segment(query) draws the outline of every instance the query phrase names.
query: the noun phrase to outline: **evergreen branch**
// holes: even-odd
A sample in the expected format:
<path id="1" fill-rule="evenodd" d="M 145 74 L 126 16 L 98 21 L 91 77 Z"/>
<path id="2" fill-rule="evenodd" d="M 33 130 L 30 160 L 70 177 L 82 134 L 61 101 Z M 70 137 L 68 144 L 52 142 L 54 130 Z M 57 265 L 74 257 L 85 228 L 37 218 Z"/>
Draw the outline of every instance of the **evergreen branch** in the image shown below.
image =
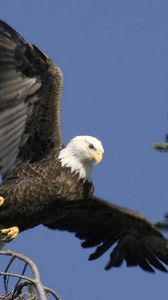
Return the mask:
<path id="1" fill-rule="evenodd" d="M 153 146 L 154 149 L 158 151 L 164 152 L 168 152 L 168 143 L 155 143 Z"/>

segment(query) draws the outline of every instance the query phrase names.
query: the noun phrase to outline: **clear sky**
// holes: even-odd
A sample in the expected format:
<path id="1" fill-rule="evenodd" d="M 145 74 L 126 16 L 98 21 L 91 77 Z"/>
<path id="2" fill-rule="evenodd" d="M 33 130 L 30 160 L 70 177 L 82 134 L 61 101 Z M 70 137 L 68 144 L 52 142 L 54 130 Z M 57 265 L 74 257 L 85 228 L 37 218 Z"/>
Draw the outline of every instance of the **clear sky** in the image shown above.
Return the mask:
<path id="1" fill-rule="evenodd" d="M 62 69 L 64 76 L 64 87 L 62 111 L 62 129 L 65 143 L 75 135 L 84 134 L 96 136 L 102 140 L 105 150 L 104 162 L 95 167 L 93 179 L 95 186 L 96 194 L 110 201 L 142 212 L 153 221 L 160 219 L 168 209 L 167 196 L 168 196 L 167 177 L 168 161 L 166 155 L 155 152 L 152 148 L 152 143 L 161 141 L 168 128 L 167 114 L 168 110 L 168 0 L 84 0 L 44 0 L 14 0 L 0 0 L 0 18 L 6 21 L 31 42 L 35 44 L 51 57 Z M 158 272 L 154 275 L 146 273 L 137 268 L 127 268 L 123 266 L 116 270 L 104 271 L 103 267 L 108 259 L 107 254 L 97 261 L 91 262 L 86 261 L 91 250 L 83 250 L 80 246 L 80 242 L 70 234 L 51 231 L 41 226 L 23 233 L 16 240 L 6 247 L 25 254 L 34 260 L 40 269 L 43 282 L 56 290 L 63 300 L 71 300 L 134 299 L 138 300 L 147 299 L 157 300 L 168 295 L 168 275 Z"/>

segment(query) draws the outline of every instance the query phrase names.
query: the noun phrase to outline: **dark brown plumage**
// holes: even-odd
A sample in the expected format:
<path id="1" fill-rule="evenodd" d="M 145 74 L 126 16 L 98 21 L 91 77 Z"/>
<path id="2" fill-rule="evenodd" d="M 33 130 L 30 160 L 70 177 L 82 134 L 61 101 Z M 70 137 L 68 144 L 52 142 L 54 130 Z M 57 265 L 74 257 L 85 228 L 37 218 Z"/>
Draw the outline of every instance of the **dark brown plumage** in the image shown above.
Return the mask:
<path id="1" fill-rule="evenodd" d="M 51 229 L 65 230 L 74 233 L 82 242 L 82 247 L 96 247 L 95 252 L 90 256 L 90 260 L 96 259 L 113 246 L 106 269 L 120 266 L 125 259 L 127 266 L 139 266 L 146 271 L 154 272 L 154 268 L 166 271 L 164 264 L 168 264 L 168 242 L 142 215 L 104 201 L 94 196 L 92 183 L 79 178 L 78 173 L 74 172 L 68 167 L 62 167 L 58 155 L 63 147 L 60 130 L 60 102 L 62 87 L 62 74 L 58 67 L 36 47 L 28 43 L 8 25 L 1 21 L 0 26 L 0 169 L 5 181 L 0 185 L 0 196 L 4 196 L 4 203 L 0 208 L 0 228 L 4 229 L 17 226 L 20 232 L 38 225 L 42 224 Z"/>

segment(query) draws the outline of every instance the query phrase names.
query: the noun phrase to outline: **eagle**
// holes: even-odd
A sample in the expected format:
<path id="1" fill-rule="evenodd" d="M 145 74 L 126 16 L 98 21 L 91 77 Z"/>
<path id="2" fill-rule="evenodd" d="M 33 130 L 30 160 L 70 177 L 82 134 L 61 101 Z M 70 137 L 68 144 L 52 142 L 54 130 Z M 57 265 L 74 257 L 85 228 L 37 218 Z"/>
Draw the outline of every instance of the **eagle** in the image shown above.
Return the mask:
<path id="1" fill-rule="evenodd" d="M 124 262 L 129 266 L 140 266 L 144 271 L 155 272 L 155 268 L 167 272 L 166 266 L 168 262 L 168 241 L 142 214 L 101 199 L 95 195 L 92 180 L 92 170 L 95 164 L 102 160 L 104 151 L 102 144 L 97 138 L 90 136 L 77 136 L 71 139 L 65 147 L 61 134 L 60 109 L 63 80 L 63 75 L 58 66 L 39 49 L 25 40 L 20 34 L 4 22 L 0 20 L 0 173 L 4 179 L 0 187 L 0 241 L 5 243 L 13 240 L 20 233 L 41 224 L 51 229 L 71 232 L 82 241 L 82 248 L 94 248 L 93 253 L 89 256 L 89 260 L 95 260 L 101 256 L 109 249 L 110 255 L 105 268 L 107 270 L 113 267 L 119 267 Z"/>

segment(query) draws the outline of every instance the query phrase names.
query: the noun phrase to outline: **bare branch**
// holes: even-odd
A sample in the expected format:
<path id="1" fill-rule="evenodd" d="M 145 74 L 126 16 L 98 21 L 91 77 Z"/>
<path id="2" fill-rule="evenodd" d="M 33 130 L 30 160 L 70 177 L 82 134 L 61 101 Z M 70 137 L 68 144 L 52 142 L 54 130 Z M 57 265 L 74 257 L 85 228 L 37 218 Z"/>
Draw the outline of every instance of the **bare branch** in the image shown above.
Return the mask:
<path id="1" fill-rule="evenodd" d="M 8 250 L 6 251 L 0 251 L 0 255 L 5 256 L 9 256 L 11 257 L 4 271 L 0 271 L 0 276 L 4 277 L 3 278 L 5 294 L 0 296 L 0 300 L 2 299 L 15 300 L 23 299 L 23 289 L 27 289 L 28 294 L 30 293 L 34 300 L 36 299 L 43 300 L 48 300 L 49 298 L 48 299 L 49 294 L 53 296 L 56 300 L 61 300 L 59 296 L 56 293 L 56 292 L 49 288 L 44 286 L 41 282 L 40 274 L 38 269 L 34 262 L 31 259 L 24 255 L 13 251 Z M 14 272 L 10 272 L 10 269 L 14 262 L 16 263 L 17 259 L 24 263 L 24 265 L 21 274 L 16 273 Z M 11 277 L 16 278 L 20 278 L 16 282 L 13 289 L 9 288 L 9 281 Z M 31 270 L 32 274 L 32 278 L 25 275 L 28 265 Z M 31 287 L 31 292 L 30 290 Z"/>

